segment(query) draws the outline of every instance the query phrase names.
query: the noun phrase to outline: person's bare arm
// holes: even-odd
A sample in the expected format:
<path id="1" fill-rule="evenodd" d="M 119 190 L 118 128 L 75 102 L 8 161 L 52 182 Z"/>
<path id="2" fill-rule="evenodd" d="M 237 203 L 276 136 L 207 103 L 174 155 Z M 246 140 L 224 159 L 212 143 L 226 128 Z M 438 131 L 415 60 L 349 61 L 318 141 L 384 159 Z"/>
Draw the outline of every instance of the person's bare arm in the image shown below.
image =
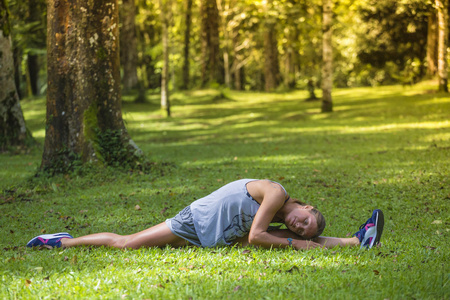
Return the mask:
<path id="1" fill-rule="evenodd" d="M 284 205 L 286 196 L 284 189 L 278 184 L 268 181 L 253 182 L 249 192 L 254 196 L 261 199 L 261 204 L 255 216 L 248 238 L 248 242 L 253 245 L 265 248 L 275 247 L 280 248 L 291 247 L 289 241 L 286 237 L 282 237 L 267 231 L 270 224 L 278 210 Z M 294 235 L 291 242 L 293 247 L 297 249 L 306 249 L 320 247 L 320 244 L 300 239 L 299 237 L 292 233 Z"/>

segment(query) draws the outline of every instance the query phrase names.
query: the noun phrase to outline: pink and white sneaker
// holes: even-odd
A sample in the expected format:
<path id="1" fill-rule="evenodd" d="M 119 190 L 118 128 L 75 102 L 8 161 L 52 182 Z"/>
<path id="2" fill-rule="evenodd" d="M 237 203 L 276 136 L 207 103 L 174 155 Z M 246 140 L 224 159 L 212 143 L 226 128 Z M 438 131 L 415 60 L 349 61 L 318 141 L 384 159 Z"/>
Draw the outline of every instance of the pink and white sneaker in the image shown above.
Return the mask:
<path id="1" fill-rule="evenodd" d="M 361 248 L 365 247 L 366 248 L 371 248 L 375 245 L 379 244 L 381 236 L 383 231 L 384 223 L 384 217 L 383 213 L 379 208 L 373 211 L 372 217 L 367 220 L 367 222 L 361 225 L 358 232 L 357 232 L 352 236 L 356 236 L 360 242 Z"/>
<path id="2" fill-rule="evenodd" d="M 61 247 L 61 240 L 64 238 L 73 238 L 69 233 L 63 232 L 64 233 L 48 234 L 42 235 L 35 237 L 28 242 L 26 246 L 29 247 L 49 246 L 58 248 Z"/>

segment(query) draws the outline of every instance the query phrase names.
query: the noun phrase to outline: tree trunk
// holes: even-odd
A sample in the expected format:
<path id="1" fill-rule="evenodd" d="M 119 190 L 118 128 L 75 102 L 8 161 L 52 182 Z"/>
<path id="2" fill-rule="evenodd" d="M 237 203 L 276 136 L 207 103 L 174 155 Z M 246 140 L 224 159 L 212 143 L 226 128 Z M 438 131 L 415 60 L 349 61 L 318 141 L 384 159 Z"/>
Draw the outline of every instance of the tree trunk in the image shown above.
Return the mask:
<path id="1" fill-rule="evenodd" d="M 123 68 L 123 76 L 122 80 L 124 89 L 129 90 L 138 87 L 137 64 L 138 59 L 137 46 L 137 40 L 135 23 L 136 9 L 135 0 L 122 0 L 123 3 L 121 12 L 122 20 L 122 26 L 120 34 L 121 53 L 121 64 Z"/>
<path id="2" fill-rule="evenodd" d="M 448 92 L 448 82 L 447 59 L 448 30 L 448 0 L 436 0 L 437 15 L 438 27 L 438 65 L 439 87 L 439 91 Z"/>
<path id="3" fill-rule="evenodd" d="M 24 146 L 33 141 L 32 137 L 26 127 L 16 88 L 14 76 L 14 63 L 11 44 L 9 16 L 6 0 L 0 0 L 0 151 L 6 150 L 12 146 Z"/>
<path id="4" fill-rule="evenodd" d="M 118 20 L 118 0 L 48 0 L 47 5 L 48 36 L 47 41 L 48 81 L 46 134 L 41 169 L 54 173 L 62 173 L 70 171 L 76 163 L 108 164 L 113 166 L 124 165 L 131 165 L 142 153 L 129 136 L 122 119 L 121 109 Z"/>
<path id="5" fill-rule="evenodd" d="M 438 35 L 437 16 L 437 11 L 433 9 L 428 18 L 427 46 L 427 75 L 433 77 L 437 74 L 438 57 L 437 56 Z"/>
<path id="6" fill-rule="evenodd" d="M 277 40 L 276 35 L 276 21 L 272 18 L 268 18 L 263 29 L 264 31 L 263 35 L 264 43 L 264 69 L 265 91 L 268 92 L 274 90 L 278 86 L 280 78 L 279 64 L 278 55 Z M 268 10 L 270 5 L 272 5 L 272 1 L 268 1 L 266 5 L 265 9 Z"/>
<path id="7" fill-rule="evenodd" d="M 264 35 L 264 55 L 265 59 L 264 64 L 265 91 L 269 92 L 275 90 L 279 83 L 279 70 L 278 55 L 276 35 L 275 28 L 275 24 L 266 24 Z"/>
<path id="8" fill-rule="evenodd" d="M 190 39 L 190 35 L 192 20 L 191 21 L 192 13 L 192 0 L 186 0 L 185 24 L 184 41 L 184 53 L 183 74 L 183 78 L 182 89 L 187 89 L 189 88 L 190 74 L 189 70 L 190 68 L 189 57 Z"/>
<path id="9" fill-rule="evenodd" d="M 12 48 L 14 63 L 14 78 L 17 91 L 20 100 L 21 99 L 25 96 L 21 89 L 21 74 L 22 54 L 22 50 L 18 47 L 14 45 L 13 46 L 13 50 Z"/>
<path id="10" fill-rule="evenodd" d="M 40 94 L 39 83 L 39 73 L 40 69 L 38 55 L 32 53 L 28 53 L 27 65 L 28 69 L 29 79 L 29 84 L 31 91 L 32 96 L 37 96 Z M 37 1 L 29 1 L 28 5 L 29 16 L 27 22 L 30 23 L 41 21 L 40 16 L 41 13 Z"/>
<path id="11" fill-rule="evenodd" d="M 39 83 L 39 74 L 40 68 L 39 63 L 38 56 L 33 54 L 28 54 L 27 65 L 28 69 L 31 93 L 33 96 L 37 96 L 40 94 Z"/>
<path id="12" fill-rule="evenodd" d="M 223 36 L 223 55 L 224 77 L 224 82 L 226 87 L 229 88 L 231 87 L 231 75 L 230 64 L 231 52 L 230 54 L 231 49 L 230 44 L 231 44 L 229 32 L 227 28 L 229 20 L 233 18 L 232 12 L 230 9 L 230 5 L 234 5 L 228 1 L 224 0 L 220 1 L 218 7 L 220 12 L 222 28 Z"/>
<path id="13" fill-rule="evenodd" d="M 221 70 L 220 60 L 219 27 L 219 15 L 216 0 L 202 0 L 201 5 L 201 10 L 202 28 L 201 32 L 202 56 L 202 67 L 201 76 L 202 86 L 206 86 L 209 83 L 215 83 L 213 82 L 222 83 L 223 81 L 223 76 Z"/>
<path id="14" fill-rule="evenodd" d="M 162 27 L 162 33 L 163 55 L 163 65 L 161 79 L 161 107 L 163 114 L 167 117 L 171 116 L 170 108 L 169 89 L 168 87 L 169 81 L 169 25 L 171 0 L 166 0 L 164 4 L 164 0 L 160 0 L 161 15 Z"/>
<path id="15" fill-rule="evenodd" d="M 332 112 L 333 108 L 331 91 L 332 93 L 332 27 L 332 0 L 323 0 L 323 55 L 322 78 L 322 89 L 323 93 L 322 104 L 322 112 Z"/>
<path id="16" fill-rule="evenodd" d="M 232 36 L 233 34 L 232 42 L 233 46 L 234 58 L 231 68 L 231 71 L 233 75 L 234 81 L 234 89 L 238 90 L 242 90 L 245 83 L 244 80 L 245 76 L 243 75 L 244 71 L 244 63 L 242 59 L 243 55 L 241 52 L 243 47 L 241 47 L 240 43 L 241 37 L 238 26 L 236 26 L 233 31 Z"/>

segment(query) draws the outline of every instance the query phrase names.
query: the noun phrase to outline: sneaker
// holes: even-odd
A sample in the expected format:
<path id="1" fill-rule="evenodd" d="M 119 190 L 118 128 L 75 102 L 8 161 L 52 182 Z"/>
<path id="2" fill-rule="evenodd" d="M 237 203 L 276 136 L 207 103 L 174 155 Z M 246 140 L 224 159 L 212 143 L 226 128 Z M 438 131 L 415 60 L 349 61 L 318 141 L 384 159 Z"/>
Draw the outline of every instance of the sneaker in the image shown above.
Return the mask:
<path id="1" fill-rule="evenodd" d="M 365 247 L 366 248 L 371 248 L 379 243 L 383 231 L 384 221 L 384 217 L 383 213 L 379 208 L 373 211 L 372 217 L 367 220 L 367 222 L 361 225 L 358 232 L 357 232 L 352 236 L 356 236 L 360 242 L 361 248 Z"/>
<path id="2" fill-rule="evenodd" d="M 69 234 L 64 232 L 64 233 L 49 234 L 43 235 L 38 236 L 32 239 L 27 243 L 27 247 L 49 246 L 58 248 L 61 247 L 61 240 L 64 238 L 74 238 Z"/>

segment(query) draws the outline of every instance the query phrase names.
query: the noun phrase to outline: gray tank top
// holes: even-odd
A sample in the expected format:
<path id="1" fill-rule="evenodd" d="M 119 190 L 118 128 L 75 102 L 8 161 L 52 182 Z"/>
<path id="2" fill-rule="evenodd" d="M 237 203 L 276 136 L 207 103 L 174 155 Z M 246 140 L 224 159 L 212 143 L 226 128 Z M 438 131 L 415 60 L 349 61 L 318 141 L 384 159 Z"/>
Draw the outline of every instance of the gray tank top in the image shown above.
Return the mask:
<path id="1" fill-rule="evenodd" d="M 205 247 L 212 247 L 230 244 L 237 238 L 244 236 L 249 233 L 254 217 L 260 205 L 247 191 L 246 184 L 257 179 L 242 179 L 230 183 L 220 188 L 209 195 L 193 202 L 190 206 L 193 216 L 194 226 L 202 246 Z"/>

